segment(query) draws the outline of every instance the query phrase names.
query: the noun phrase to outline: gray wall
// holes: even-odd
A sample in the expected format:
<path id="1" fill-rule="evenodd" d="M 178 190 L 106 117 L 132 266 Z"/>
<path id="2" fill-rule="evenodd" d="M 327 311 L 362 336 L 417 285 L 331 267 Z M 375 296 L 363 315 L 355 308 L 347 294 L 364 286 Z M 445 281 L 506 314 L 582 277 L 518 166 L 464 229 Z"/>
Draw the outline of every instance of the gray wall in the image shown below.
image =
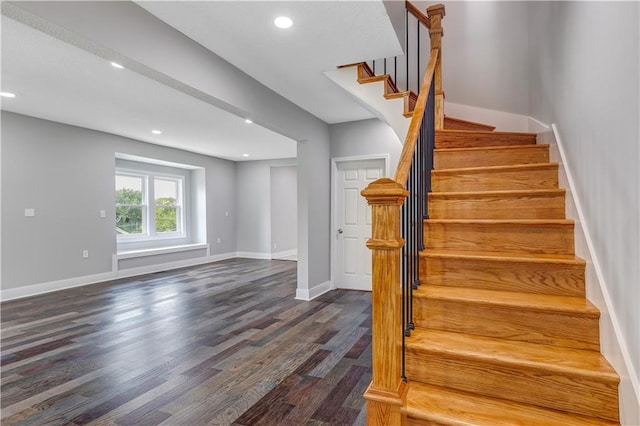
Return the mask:
<path id="1" fill-rule="evenodd" d="M 112 255 L 116 253 L 116 236 L 114 226 L 115 204 L 114 174 L 116 152 L 197 166 L 204 168 L 207 188 L 206 223 L 212 254 L 236 252 L 236 192 L 235 163 L 228 161 L 149 144 L 113 135 L 2 111 L 2 193 L 2 289 L 6 289 L 102 273 L 111 272 Z M 36 208 L 36 216 L 30 219 L 24 216 L 24 208 Z M 89 259 L 81 259 L 83 249 L 89 249 Z M 214 244 L 217 235 L 223 236 L 223 244 Z M 106 210 L 106 218 L 99 218 L 99 210 Z"/>
<path id="2" fill-rule="evenodd" d="M 277 160 L 249 161 L 237 163 L 236 173 L 238 193 L 237 230 L 237 248 L 239 252 L 259 253 L 265 256 L 270 255 L 272 238 L 271 225 L 271 193 L 272 189 L 271 178 L 271 168 L 275 166 L 285 166 L 295 164 L 295 159 Z"/>
<path id="3" fill-rule="evenodd" d="M 529 88 L 527 82 L 529 77 L 527 44 L 529 37 L 527 29 L 527 2 L 497 1 L 444 1 L 446 15 L 443 20 L 443 86 L 448 102 L 528 115 L 529 109 Z M 415 4 L 423 11 L 434 2 L 416 0 Z M 425 56 L 421 63 L 426 65 L 428 60 Z"/>
<path id="4" fill-rule="evenodd" d="M 330 125 L 331 145 L 331 158 L 359 156 L 365 155 L 386 154 L 390 154 L 390 165 L 389 163 L 390 176 L 393 177 L 402 151 L 402 146 L 395 133 L 387 124 L 377 119 L 358 121 Z"/>
<path id="5" fill-rule="evenodd" d="M 249 116 L 255 122 L 298 141 L 298 288 L 307 289 L 330 280 L 329 255 L 329 221 L 330 183 L 329 136 L 327 124 L 308 113 L 250 77 L 208 50 L 156 18 L 132 2 L 19 2 L 19 7 L 41 16 L 71 32 L 72 36 L 65 35 L 70 41 L 99 55 L 112 54 L 110 49 L 123 53 L 116 58 L 129 69 L 143 74 L 244 117 Z M 48 24 L 43 30 L 55 36 L 61 35 Z M 162 73 L 153 72 L 149 67 Z"/>
<path id="6" fill-rule="evenodd" d="M 271 166 L 271 252 L 276 253 L 293 250 L 297 249 L 297 171 L 295 166 L 283 166 L 285 167 Z"/>
<path id="7" fill-rule="evenodd" d="M 628 346 L 636 374 L 640 374 L 640 195 L 640 130 L 638 126 L 640 114 L 639 97 L 639 2 L 533 2 L 528 5 L 530 64 L 530 114 L 544 123 L 556 123 L 565 147 L 570 169 L 575 181 L 577 196 L 583 205 L 585 217 L 622 332 Z"/>

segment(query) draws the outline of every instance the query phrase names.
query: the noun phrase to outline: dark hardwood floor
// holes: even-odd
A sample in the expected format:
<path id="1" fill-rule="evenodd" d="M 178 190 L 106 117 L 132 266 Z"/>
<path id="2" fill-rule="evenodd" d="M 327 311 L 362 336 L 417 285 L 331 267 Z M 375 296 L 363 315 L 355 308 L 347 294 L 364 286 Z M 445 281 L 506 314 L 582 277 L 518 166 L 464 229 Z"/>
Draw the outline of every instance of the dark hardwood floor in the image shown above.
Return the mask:
<path id="1" fill-rule="evenodd" d="M 2 425 L 316 425 L 365 425 L 363 393 L 371 378 L 370 292 L 332 291 L 310 302 L 294 300 L 296 284 L 296 262 L 234 259 L 207 265 L 109 282 L 2 303 L 1 412 Z"/>

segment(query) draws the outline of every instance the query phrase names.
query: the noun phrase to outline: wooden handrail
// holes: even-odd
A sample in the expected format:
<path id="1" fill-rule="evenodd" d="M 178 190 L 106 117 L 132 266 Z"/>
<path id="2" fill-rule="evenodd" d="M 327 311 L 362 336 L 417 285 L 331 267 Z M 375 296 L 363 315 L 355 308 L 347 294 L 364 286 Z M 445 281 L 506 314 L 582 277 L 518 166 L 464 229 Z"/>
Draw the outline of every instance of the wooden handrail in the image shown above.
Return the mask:
<path id="1" fill-rule="evenodd" d="M 420 11 L 417 7 L 407 0 L 406 0 L 405 5 L 407 10 L 422 23 L 428 28 L 430 29 L 431 27 L 430 19 Z"/>
<path id="2" fill-rule="evenodd" d="M 401 155 L 394 180 L 405 188 L 413 159 L 416 146 L 429 94 L 429 89 L 435 76 L 435 72 L 439 57 L 440 49 L 432 49 L 427 69 L 425 73 L 413 114 Z"/>
<path id="3" fill-rule="evenodd" d="M 441 22 L 444 15 L 444 7 L 441 3 L 427 8 L 428 19 L 407 0 L 406 9 L 428 27 L 431 41 L 430 59 L 421 84 L 419 93 L 396 173 L 395 179 L 383 178 L 370 183 L 361 193 L 371 207 L 372 217 L 372 237 L 366 242 L 372 253 L 372 380 L 364 395 L 367 402 L 367 424 L 374 426 L 400 425 L 406 423 L 406 415 L 402 411 L 407 395 L 406 371 L 403 359 L 405 353 L 404 334 L 407 329 L 404 297 L 411 296 L 411 281 L 401 278 L 401 271 L 407 270 L 407 259 L 411 256 L 417 260 L 413 264 L 413 271 L 419 270 L 419 256 L 416 235 L 422 235 L 422 227 L 408 226 L 413 232 L 402 230 L 401 210 L 408 196 L 410 204 L 409 209 L 421 204 L 407 189 L 409 176 L 416 151 L 420 152 L 426 141 L 419 136 L 425 120 L 425 110 L 433 108 L 434 120 L 429 122 L 426 140 L 429 152 L 433 149 L 433 129 L 441 129 L 444 121 L 444 93 L 442 89 L 441 66 L 441 40 L 443 33 Z M 406 232 L 407 244 L 413 251 L 407 254 L 402 253 L 405 242 L 402 232 Z M 413 180 L 421 170 L 420 165 L 411 172 Z M 421 148 L 416 147 L 420 138 L 421 143 Z M 433 106 L 429 97 L 433 93 Z M 425 194 L 419 190 L 417 194 Z"/>

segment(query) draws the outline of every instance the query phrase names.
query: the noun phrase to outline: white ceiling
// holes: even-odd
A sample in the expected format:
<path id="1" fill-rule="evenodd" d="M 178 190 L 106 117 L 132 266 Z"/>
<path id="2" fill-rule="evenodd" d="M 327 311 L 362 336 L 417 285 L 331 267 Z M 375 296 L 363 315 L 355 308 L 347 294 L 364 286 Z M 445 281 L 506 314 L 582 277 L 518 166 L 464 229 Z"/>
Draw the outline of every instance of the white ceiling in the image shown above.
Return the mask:
<path id="1" fill-rule="evenodd" d="M 131 70 L 114 68 L 101 57 L 2 15 L 2 91 L 10 91 L 19 95 L 14 99 L 2 99 L 2 109 L 115 134 L 157 144 L 237 161 L 296 157 L 296 142 L 256 124 L 245 124 L 244 119 Z M 396 53 L 400 49 L 381 0 L 362 2 L 343 1 L 333 2 L 290 1 L 286 2 L 142 2 L 138 4 L 301 107 L 329 123 L 371 118 L 370 114 L 321 73 L 340 64 Z M 287 31 L 275 29 L 272 22 L 275 16 L 286 13 L 294 19 L 294 26 Z M 151 129 L 162 129 L 163 135 L 151 135 Z M 382 30 L 371 31 L 372 26 Z"/>
<path id="2" fill-rule="evenodd" d="M 336 123 L 371 118 L 372 114 L 361 106 L 342 89 L 325 77 L 321 72 L 335 69 L 339 65 L 398 55 L 403 53 L 382 1 L 363 1 L 136 1 L 138 5 L 302 108 L 328 123 Z M 276 17 L 285 15 L 295 22 L 291 28 L 284 30 L 275 27 L 273 21 Z"/>

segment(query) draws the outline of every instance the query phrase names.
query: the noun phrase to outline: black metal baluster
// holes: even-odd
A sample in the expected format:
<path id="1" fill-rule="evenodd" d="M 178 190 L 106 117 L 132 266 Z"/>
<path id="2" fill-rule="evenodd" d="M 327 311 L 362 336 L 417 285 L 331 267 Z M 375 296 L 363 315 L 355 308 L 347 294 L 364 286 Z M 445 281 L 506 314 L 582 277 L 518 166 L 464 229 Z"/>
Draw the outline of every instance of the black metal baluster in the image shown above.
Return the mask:
<path id="1" fill-rule="evenodd" d="M 395 84 L 396 82 L 396 88 L 397 86 L 399 90 L 400 89 L 398 80 L 397 79 L 397 56 L 394 56 L 394 73 L 393 77 Z"/>
<path id="2" fill-rule="evenodd" d="M 407 92 L 410 90 L 409 77 L 409 44 L 408 17 L 409 13 L 407 10 L 405 13 L 405 70 L 406 76 L 405 83 Z"/>
<path id="3" fill-rule="evenodd" d="M 402 330 L 403 334 L 402 349 L 402 379 L 406 381 L 406 338 L 411 335 L 411 330 L 415 329 L 413 318 L 413 292 L 420 284 L 420 252 L 425 250 L 426 244 L 424 233 L 424 221 L 429 218 L 428 209 L 428 195 L 431 191 L 431 172 L 433 168 L 433 154 L 435 142 L 435 104 L 434 100 L 435 82 L 432 80 L 424 113 L 406 185 L 408 195 L 401 209 L 401 232 L 405 243 L 401 251 L 402 260 L 401 264 L 402 294 Z M 405 26 L 407 30 L 405 36 L 405 82 L 406 90 L 413 90 L 414 86 L 409 70 L 414 65 L 409 57 L 414 48 L 410 46 L 409 27 L 409 11 L 405 16 Z M 420 92 L 421 74 L 420 44 L 421 22 L 416 18 L 416 50 L 417 54 L 415 60 L 416 72 L 415 93 Z M 397 57 L 394 57 L 393 70 L 393 78 L 397 88 L 401 91 L 397 77 Z M 384 58 L 384 73 L 387 74 L 387 58 Z"/>
<path id="4" fill-rule="evenodd" d="M 420 77 L 420 21 L 416 19 L 417 35 L 417 48 L 416 53 L 417 51 L 416 60 L 416 69 L 417 71 L 416 76 L 417 82 L 416 80 L 416 85 L 417 89 L 416 92 L 420 91 L 419 90 L 421 80 Z"/>

